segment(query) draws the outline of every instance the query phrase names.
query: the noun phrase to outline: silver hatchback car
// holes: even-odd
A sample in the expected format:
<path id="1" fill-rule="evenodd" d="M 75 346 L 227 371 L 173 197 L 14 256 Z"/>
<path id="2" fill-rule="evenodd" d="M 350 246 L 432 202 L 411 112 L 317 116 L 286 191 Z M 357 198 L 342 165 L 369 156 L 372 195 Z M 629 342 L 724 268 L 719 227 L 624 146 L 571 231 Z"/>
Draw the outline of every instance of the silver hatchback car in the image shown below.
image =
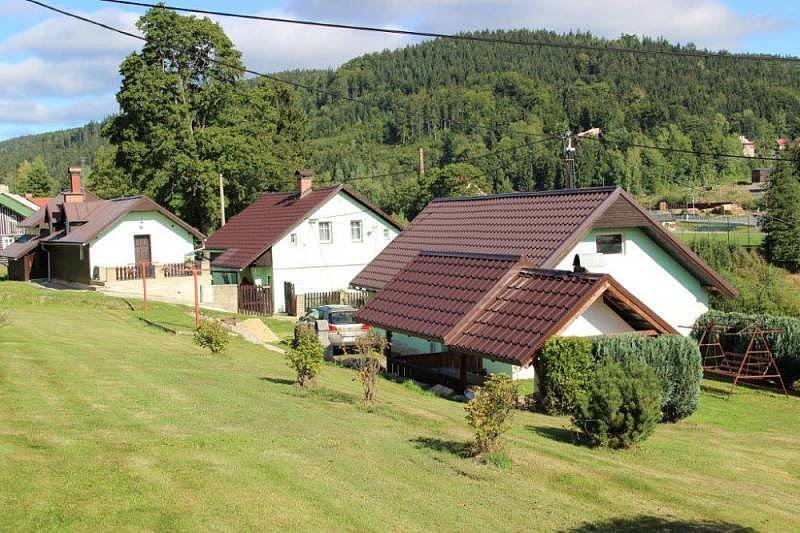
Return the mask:
<path id="1" fill-rule="evenodd" d="M 355 321 L 354 316 L 358 309 L 345 305 L 324 305 L 310 310 L 306 315 L 299 319 L 298 324 L 310 326 L 314 328 L 325 346 L 325 332 L 319 329 L 327 327 L 327 351 L 340 350 L 355 346 L 358 338 L 368 333 L 370 326 Z"/>

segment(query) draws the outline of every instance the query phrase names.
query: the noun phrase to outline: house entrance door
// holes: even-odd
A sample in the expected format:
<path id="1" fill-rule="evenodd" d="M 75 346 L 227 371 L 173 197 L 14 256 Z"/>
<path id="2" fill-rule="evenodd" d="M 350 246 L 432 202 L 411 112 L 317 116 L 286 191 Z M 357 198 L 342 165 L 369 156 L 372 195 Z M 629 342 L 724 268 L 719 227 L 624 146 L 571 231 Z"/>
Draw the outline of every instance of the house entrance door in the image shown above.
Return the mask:
<path id="1" fill-rule="evenodd" d="M 150 273 L 153 268 L 151 261 L 151 244 L 149 235 L 134 235 L 134 242 L 135 266 L 138 270 L 142 268 L 142 263 L 144 263 L 147 277 L 153 277 Z"/>

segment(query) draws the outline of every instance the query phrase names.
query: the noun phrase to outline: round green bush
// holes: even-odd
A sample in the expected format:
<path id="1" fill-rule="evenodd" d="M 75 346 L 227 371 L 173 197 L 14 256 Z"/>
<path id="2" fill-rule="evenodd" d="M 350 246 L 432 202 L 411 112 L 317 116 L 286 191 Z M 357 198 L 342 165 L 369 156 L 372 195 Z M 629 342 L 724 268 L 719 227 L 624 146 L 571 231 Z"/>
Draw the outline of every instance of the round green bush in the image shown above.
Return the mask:
<path id="1" fill-rule="evenodd" d="M 231 338 L 228 331 L 221 322 L 214 320 L 203 319 L 194 336 L 194 342 L 199 345 L 210 350 L 213 353 L 220 353 L 224 351 Z"/>
<path id="2" fill-rule="evenodd" d="M 653 432 L 661 417 L 661 385 L 653 370 L 643 363 L 636 361 L 623 365 L 607 359 L 598 367 L 585 391 L 578 396 L 573 416 L 573 421 L 589 444 L 614 448 L 626 448 L 644 440 Z"/>

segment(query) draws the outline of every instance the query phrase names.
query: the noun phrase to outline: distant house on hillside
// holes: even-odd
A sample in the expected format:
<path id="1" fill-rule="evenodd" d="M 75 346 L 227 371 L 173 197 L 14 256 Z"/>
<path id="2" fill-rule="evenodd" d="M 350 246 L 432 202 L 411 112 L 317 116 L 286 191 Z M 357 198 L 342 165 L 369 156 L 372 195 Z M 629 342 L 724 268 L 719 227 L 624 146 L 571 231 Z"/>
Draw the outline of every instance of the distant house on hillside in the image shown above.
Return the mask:
<path id="1" fill-rule="evenodd" d="M 534 357 L 544 341 L 555 335 L 581 335 L 689 333 L 692 323 L 707 310 L 710 292 L 735 298 L 738 291 L 652 218 L 630 195 L 620 188 L 606 187 L 557 191 L 439 199 L 430 203 L 390 245 L 352 280 L 352 285 L 376 292 L 357 317 L 390 333 L 393 362 L 436 367 L 443 373 L 505 371 L 516 377 L 531 377 Z"/>
<path id="2" fill-rule="evenodd" d="M 754 142 L 748 139 L 744 136 L 740 134 L 739 139 L 742 149 L 742 154 L 747 157 L 755 157 L 755 146 Z"/>
<path id="3" fill-rule="evenodd" d="M 0 185 L 0 252 L 12 244 L 18 238 L 24 234 L 24 228 L 20 227 L 20 222 L 38 210 L 39 206 L 22 196 L 9 192 L 7 185 Z"/>
<path id="4" fill-rule="evenodd" d="M 393 219 L 346 186 L 340 185 L 314 189 L 310 170 L 296 173 L 297 189 L 293 192 L 265 194 L 209 237 L 205 247 L 210 258 L 214 284 L 260 285 L 272 287 L 272 310 L 282 312 L 287 309 L 284 290 L 287 283 L 298 293 L 347 289 L 350 280 L 384 249 L 399 233 L 400 227 Z"/>
<path id="5" fill-rule="evenodd" d="M 46 206 L 19 223 L 26 230 L 25 235 L 1 253 L 9 259 L 9 278 L 16 280 L 29 280 L 33 278 L 52 279 L 84 285 L 95 284 L 111 289 L 141 291 L 140 277 L 152 278 L 151 295 L 188 300 L 191 293 L 187 288 L 172 290 L 178 281 L 165 282 L 162 278 L 177 278 L 185 275 L 183 266 L 187 258 L 193 258 L 194 252 L 204 241 L 204 235 L 149 198 L 140 196 L 103 200 L 81 186 L 81 168 L 70 168 L 70 188 L 49 201 Z M 176 292 L 187 293 L 185 298 L 178 298 Z"/>

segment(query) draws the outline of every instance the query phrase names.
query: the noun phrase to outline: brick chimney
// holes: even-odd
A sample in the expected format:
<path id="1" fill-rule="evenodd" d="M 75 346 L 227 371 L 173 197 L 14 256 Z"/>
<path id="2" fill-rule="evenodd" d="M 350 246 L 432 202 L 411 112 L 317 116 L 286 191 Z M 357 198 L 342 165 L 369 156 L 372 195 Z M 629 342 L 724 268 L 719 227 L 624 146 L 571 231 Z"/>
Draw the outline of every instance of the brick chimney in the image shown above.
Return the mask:
<path id="1" fill-rule="evenodd" d="M 79 167 L 69 167 L 70 189 L 64 192 L 64 198 L 66 203 L 75 203 L 84 201 L 84 194 L 81 183 L 82 169 Z"/>
<path id="2" fill-rule="evenodd" d="M 306 169 L 301 169 L 296 172 L 297 190 L 299 198 L 303 196 L 312 190 L 313 178 L 313 171 Z"/>

